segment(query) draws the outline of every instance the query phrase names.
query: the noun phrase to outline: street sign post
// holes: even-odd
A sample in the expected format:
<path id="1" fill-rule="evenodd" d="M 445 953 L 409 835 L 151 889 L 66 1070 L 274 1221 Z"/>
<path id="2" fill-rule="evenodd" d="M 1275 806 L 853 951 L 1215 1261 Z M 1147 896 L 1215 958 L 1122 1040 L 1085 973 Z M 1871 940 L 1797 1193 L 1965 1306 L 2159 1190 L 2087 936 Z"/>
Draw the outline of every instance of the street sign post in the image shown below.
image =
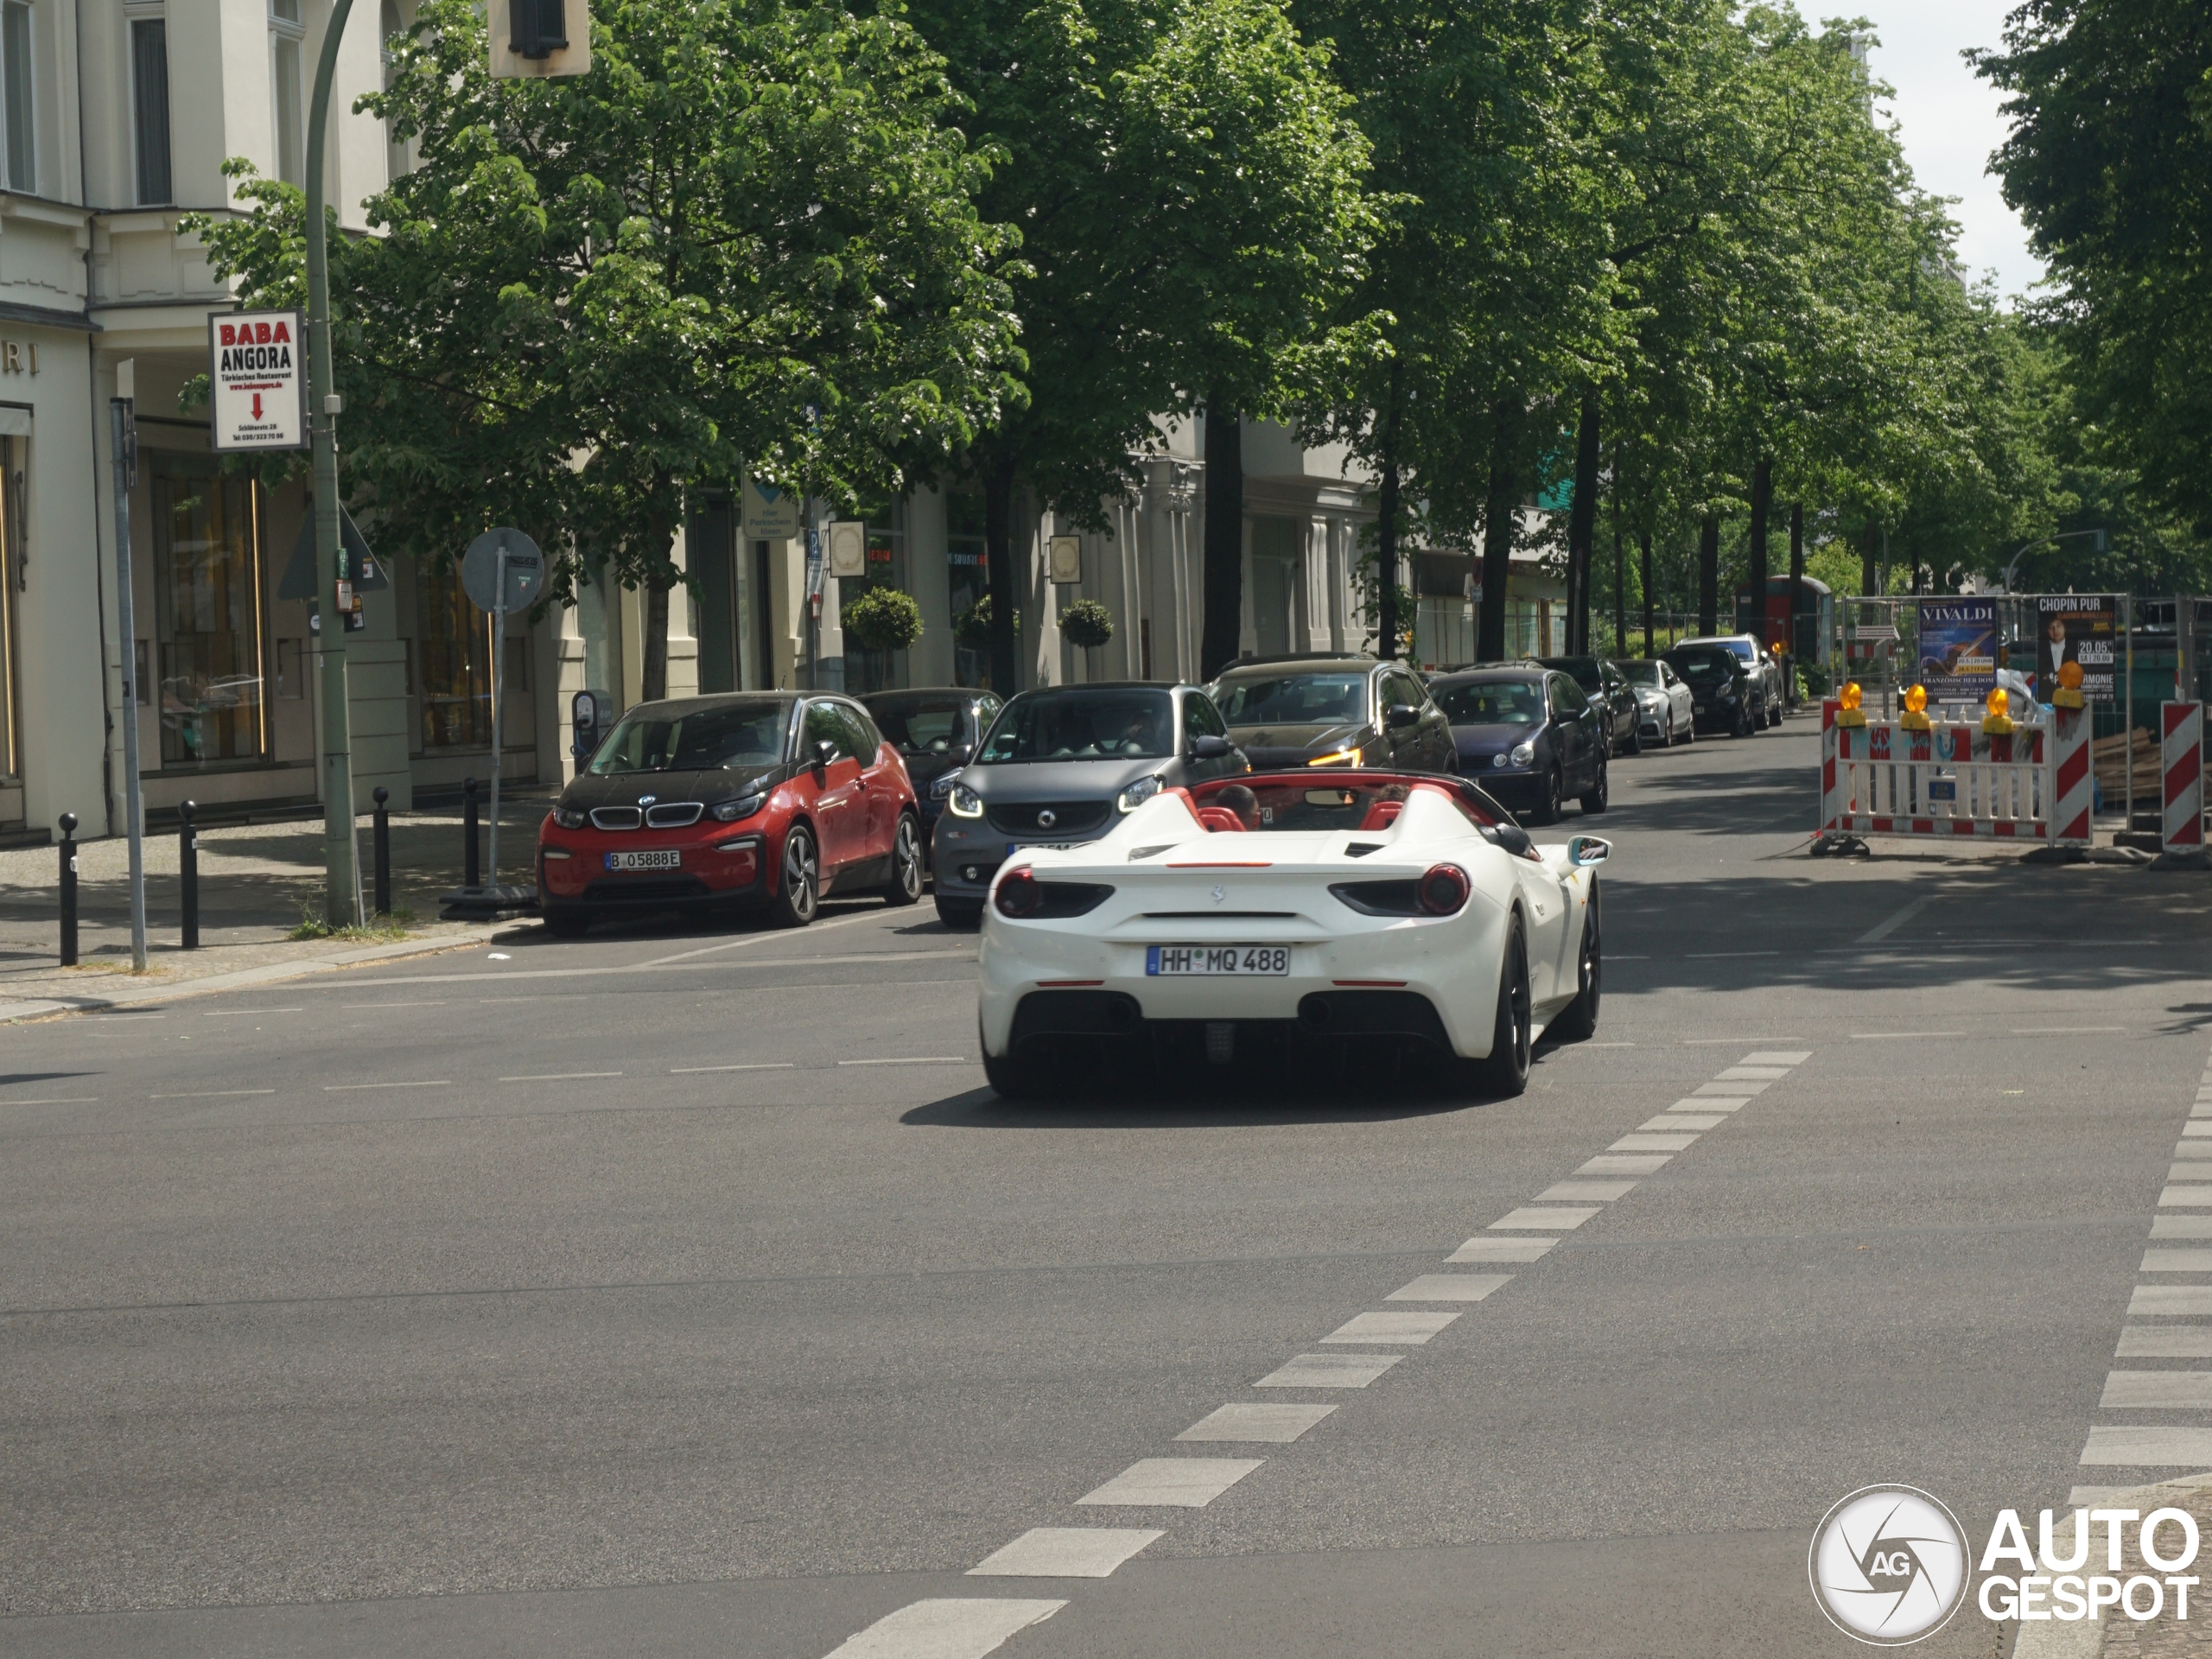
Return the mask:
<path id="1" fill-rule="evenodd" d="M 543 586 L 543 556 L 535 543 L 519 530 L 501 526 L 476 537 L 461 560 L 462 586 L 470 600 L 494 617 L 492 725 L 492 782 L 488 887 L 496 894 L 499 889 L 499 854 L 505 620 L 509 610 L 526 610 Z"/>
<path id="2" fill-rule="evenodd" d="M 300 312 L 288 310 L 214 314 L 208 316 L 212 446 L 218 451 L 286 450 L 309 447 L 303 343 L 306 335 Z"/>

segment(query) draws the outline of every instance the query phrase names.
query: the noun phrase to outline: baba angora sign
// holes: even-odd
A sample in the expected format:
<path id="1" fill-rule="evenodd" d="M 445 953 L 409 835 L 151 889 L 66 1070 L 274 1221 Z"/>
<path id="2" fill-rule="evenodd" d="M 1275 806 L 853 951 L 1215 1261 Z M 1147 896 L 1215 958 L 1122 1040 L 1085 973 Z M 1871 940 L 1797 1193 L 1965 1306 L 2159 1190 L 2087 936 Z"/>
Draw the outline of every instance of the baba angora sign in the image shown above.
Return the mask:
<path id="1" fill-rule="evenodd" d="M 219 451 L 296 449 L 308 447 L 305 390 L 305 342 L 300 312 L 270 311 L 210 315 L 210 397 L 213 448 Z"/>

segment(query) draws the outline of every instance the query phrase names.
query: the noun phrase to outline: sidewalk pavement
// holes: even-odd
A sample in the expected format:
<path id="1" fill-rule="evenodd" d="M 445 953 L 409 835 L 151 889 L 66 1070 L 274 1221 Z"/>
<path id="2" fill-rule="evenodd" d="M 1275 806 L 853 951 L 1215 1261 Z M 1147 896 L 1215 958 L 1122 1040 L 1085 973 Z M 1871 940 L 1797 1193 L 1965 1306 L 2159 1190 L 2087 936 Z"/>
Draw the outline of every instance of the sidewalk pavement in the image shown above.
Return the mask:
<path id="1" fill-rule="evenodd" d="M 0 850 L 0 1022 L 283 980 L 358 963 L 480 943 L 514 925 L 436 922 L 439 896 L 461 883 L 463 851 L 461 808 L 457 805 L 391 817 L 395 938 L 292 938 L 303 918 L 321 914 L 323 879 L 321 818 L 202 829 L 198 840 L 201 949 L 181 950 L 178 838 L 173 831 L 145 838 L 149 967 L 143 976 L 130 971 L 127 844 L 121 836 L 79 844 L 79 966 L 65 969 L 59 963 L 59 852 L 53 847 Z M 534 791 L 502 802 L 500 872 L 511 884 L 531 882 L 536 830 L 550 796 Z M 357 829 L 364 892 L 372 903 L 371 820 L 364 816 Z M 479 842 L 488 857 L 488 813 Z"/>

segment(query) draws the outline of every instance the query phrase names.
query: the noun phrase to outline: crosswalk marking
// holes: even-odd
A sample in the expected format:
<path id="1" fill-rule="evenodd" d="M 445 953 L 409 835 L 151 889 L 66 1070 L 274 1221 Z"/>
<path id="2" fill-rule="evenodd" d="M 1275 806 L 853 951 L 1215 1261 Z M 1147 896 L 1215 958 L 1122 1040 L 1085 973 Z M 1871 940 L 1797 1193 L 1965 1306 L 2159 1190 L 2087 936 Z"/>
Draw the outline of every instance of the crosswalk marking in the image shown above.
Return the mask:
<path id="1" fill-rule="evenodd" d="M 1274 1372 L 1258 1380 L 1255 1386 L 1317 1389 L 1363 1389 L 1404 1357 L 1398 1354 L 1307 1353 L 1296 1356 Z"/>
<path id="2" fill-rule="evenodd" d="M 1363 1313 L 1319 1341 L 1325 1344 L 1424 1344 L 1462 1314 L 1457 1312 L 1393 1311 Z"/>
<path id="3" fill-rule="evenodd" d="M 1647 1175 L 1656 1173 L 1670 1160 L 1670 1154 L 1601 1154 L 1592 1158 L 1578 1167 L 1575 1173 L 1581 1176 L 1630 1175 Z"/>
<path id="4" fill-rule="evenodd" d="M 2158 1466 L 2188 1465 L 2212 1467 L 2212 1428 L 2161 1427 L 2092 1427 L 2081 1460 L 2083 1465 Z"/>
<path id="5" fill-rule="evenodd" d="M 1224 1405 L 1176 1437 L 1179 1441 L 1227 1441 L 1286 1443 L 1294 1441 L 1338 1408 L 1335 1403 L 1234 1402 Z"/>
<path id="6" fill-rule="evenodd" d="M 1387 1301 L 1433 1301 L 1472 1302 L 1483 1300 L 1510 1281 L 1513 1275 L 1505 1274 L 1428 1274 L 1421 1275 L 1384 1297 Z"/>
<path id="7" fill-rule="evenodd" d="M 1446 1259 L 1447 1265 L 1478 1262 L 1508 1262 L 1524 1263 L 1535 1262 L 1555 1247 L 1557 1240 L 1544 1238 L 1495 1238 L 1478 1237 L 1468 1240 Z"/>
<path id="8" fill-rule="evenodd" d="M 2109 1373 L 2100 1403 L 2101 1408 L 2175 1408 L 2212 1409 L 2212 1372 L 2182 1370 L 2114 1371 Z"/>
<path id="9" fill-rule="evenodd" d="M 2171 1325 L 2123 1326 L 2114 1357 L 2212 1358 L 2212 1325 Z"/>
<path id="10" fill-rule="evenodd" d="M 1233 1484 L 1261 1466 L 1262 1459 L 1179 1458 L 1141 1459 L 1116 1477 L 1075 1501 L 1081 1505 L 1200 1508 L 1207 1505 Z"/>
<path id="11" fill-rule="evenodd" d="M 1580 1226 L 1600 1212 L 1597 1208 L 1545 1208 L 1522 1205 L 1489 1226 L 1493 1230 L 1570 1230 Z"/>

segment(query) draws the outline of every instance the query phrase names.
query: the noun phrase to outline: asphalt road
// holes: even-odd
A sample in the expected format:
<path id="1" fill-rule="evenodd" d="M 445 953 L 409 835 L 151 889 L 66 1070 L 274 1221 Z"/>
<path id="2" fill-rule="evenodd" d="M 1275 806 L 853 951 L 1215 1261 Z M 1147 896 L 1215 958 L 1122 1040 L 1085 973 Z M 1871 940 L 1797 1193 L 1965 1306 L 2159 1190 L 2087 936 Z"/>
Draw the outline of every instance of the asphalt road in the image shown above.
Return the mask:
<path id="1" fill-rule="evenodd" d="M 1908 1482 L 1944 1499 L 1979 1543 L 1995 1513 L 2187 1471 L 2081 1463 L 2097 1428 L 2212 1428 L 2212 1409 L 2100 1406 L 2210 1040 L 2206 878 L 2120 868 L 1807 859 L 1816 741 L 1804 721 L 1778 734 L 1616 762 L 1606 882 L 1607 1002 L 1596 1041 L 1543 1052 L 1526 1096 L 1496 1105 L 1299 1086 L 1161 1096 L 1132 1080 L 1064 1106 L 1001 1104 L 976 1066 L 972 941 L 919 911 L 833 902 L 807 933 L 646 931 L 501 945 L 293 985 L 0 1029 L 0 1652 L 14 1655 L 825 1655 L 878 1656 L 1715 1656 L 1853 1653 L 1808 1593 L 1806 1547 L 1828 1505 L 1868 1483 Z M 1536 1205 L 1618 1141 L 1669 1135 L 1665 1160 L 1615 1200 Z M 2008 1638 L 1969 1607 L 1921 1652 L 1989 1655 Z M 1437 1301 L 1429 1274 L 1508 1275 L 1481 1300 Z M 1492 1226 L 1528 1206 L 1592 1210 L 1580 1225 Z M 968 1571 L 1020 1540 L 1011 1576 Z"/>

